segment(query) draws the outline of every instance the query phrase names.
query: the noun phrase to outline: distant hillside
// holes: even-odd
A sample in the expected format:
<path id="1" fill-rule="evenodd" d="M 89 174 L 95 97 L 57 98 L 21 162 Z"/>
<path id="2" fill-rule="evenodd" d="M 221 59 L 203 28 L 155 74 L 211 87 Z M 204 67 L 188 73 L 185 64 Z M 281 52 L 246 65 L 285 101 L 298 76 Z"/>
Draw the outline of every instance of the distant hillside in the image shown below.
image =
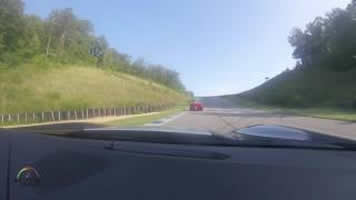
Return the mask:
<path id="1" fill-rule="evenodd" d="M 42 111 L 76 109 L 88 107 L 104 107 L 135 104 L 141 103 L 152 104 L 177 104 L 185 101 L 185 96 L 181 93 L 162 85 L 157 84 L 123 73 L 99 69 L 95 67 L 69 66 L 43 67 L 35 65 L 23 65 L 18 67 L 4 68 L 0 68 L 0 113 Z"/>
<path id="2" fill-rule="evenodd" d="M 128 74 L 161 84 L 180 92 L 185 92 L 185 88 L 179 77 L 179 73 L 171 69 L 160 64 L 155 64 L 147 63 L 142 57 L 134 60 L 130 56 L 111 47 L 109 43 L 104 36 L 99 36 L 95 35 L 95 29 L 93 24 L 88 20 L 79 18 L 71 8 L 57 9 L 52 10 L 47 17 L 43 18 L 32 14 L 25 13 L 25 4 L 23 0 L 0 0 L 0 65 L 9 67 L 9 68 L 21 66 L 25 64 L 31 64 L 49 67 L 53 67 L 57 65 L 86 66 L 95 66 L 99 68 Z M 125 38 L 116 38 L 120 40 L 125 40 Z M 119 28 L 121 24 L 116 24 Z"/>
<path id="3" fill-rule="evenodd" d="M 52 10 L 47 17 L 43 18 L 32 14 L 25 13 L 25 4 L 23 0 L 0 1 L 0 113 L 52 111 L 99 107 L 107 107 L 137 104 L 178 104 L 184 101 L 187 93 L 184 86 L 179 77 L 179 73 L 162 65 L 147 63 L 142 57 L 134 60 L 128 55 L 111 47 L 105 37 L 96 35 L 94 25 L 88 20 L 79 18 L 71 8 L 57 9 Z"/>
<path id="4" fill-rule="evenodd" d="M 356 69 L 351 70 L 344 72 L 336 72 L 316 67 L 308 69 L 299 69 L 284 72 L 263 84 L 262 85 L 251 90 L 237 95 L 241 98 L 262 104 L 290 107 L 336 107 L 351 108 L 355 102 L 356 98 Z"/>
<path id="5" fill-rule="evenodd" d="M 248 100 L 263 104 L 290 107 L 313 107 L 317 106 L 322 107 L 356 108 L 356 22 L 355 18 L 356 14 L 356 1 L 351 1 L 345 9 L 337 8 L 333 9 L 324 16 L 315 18 L 312 22 L 307 23 L 304 29 L 298 28 L 294 28 L 288 38 L 290 44 L 294 49 L 293 56 L 297 61 L 295 68 L 291 71 L 286 71 L 258 87 L 252 90 L 243 93 L 238 96 Z"/>

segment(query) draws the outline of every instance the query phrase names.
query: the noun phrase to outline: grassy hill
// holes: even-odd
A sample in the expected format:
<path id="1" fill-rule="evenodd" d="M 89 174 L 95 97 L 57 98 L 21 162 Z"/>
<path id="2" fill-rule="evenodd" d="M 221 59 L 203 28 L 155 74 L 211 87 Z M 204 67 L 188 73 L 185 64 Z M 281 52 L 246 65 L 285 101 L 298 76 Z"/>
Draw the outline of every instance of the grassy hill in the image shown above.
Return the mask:
<path id="1" fill-rule="evenodd" d="M 323 70 L 317 67 L 306 69 L 298 69 L 284 72 L 273 78 L 261 85 L 251 90 L 235 95 L 228 95 L 223 97 L 241 106 L 254 108 L 272 110 L 276 109 L 300 115 L 329 119 L 345 120 L 355 122 L 356 118 L 356 69 L 343 72 L 338 72 Z"/>
<path id="2" fill-rule="evenodd" d="M 284 72 L 261 85 L 251 90 L 237 95 L 240 97 L 260 104 L 280 106 L 285 107 L 321 107 L 346 108 L 344 109 L 352 108 L 355 100 L 356 100 L 356 69 L 343 72 L 338 72 L 326 70 L 314 66 L 313 68 L 307 69 L 298 69 Z"/>
<path id="3" fill-rule="evenodd" d="M 322 70 L 316 67 L 307 69 L 298 69 L 291 71 L 287 71 L 282 73 L 261 85 L 251 90 L 235 95 L 228 95 L 223 97 L 241 106 L 254 108 L 272 110 L 276 109 L 300 115 L 329 119 L 333 119 L 351 121 L 356 121 L 356 70 L 350 70 L 346 72 L 335 72 L 326 70 Z"/>
<path id="4" fill-rule="evenodd" d="M 21 65 L 21 66 L 9 68 L 0 68 L 0 113 L 30 112 L 60 110 L 66 110 L 90 107 L 104 107 L 126 105 L 142 103 L 151 104 L 175 104 L 184 102 L 187 97 L 173 90 L 161 85 L 122 73 L 99 69 L 94 67 L 74 66 L 50 66 L 46 67 L 33 65 Z"/>

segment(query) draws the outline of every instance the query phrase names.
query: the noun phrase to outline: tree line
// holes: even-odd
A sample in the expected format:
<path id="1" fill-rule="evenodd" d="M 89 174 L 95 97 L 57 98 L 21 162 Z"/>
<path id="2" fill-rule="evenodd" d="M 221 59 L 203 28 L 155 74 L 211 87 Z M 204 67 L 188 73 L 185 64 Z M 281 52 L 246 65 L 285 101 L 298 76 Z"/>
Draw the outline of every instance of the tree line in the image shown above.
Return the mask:
<path id="1" fill-rule="evenodd" d="M 344 110 L 356 109 L 356 91 L 354 86 L 356 78 L 356 0 L 352 0 L 344 9 L 338 8 L 332 9 L 322 17 L 318 17 L 306 24 L 305 28 L 294 28 L 289 35 L 288 40 L 293 49 L 293 57 L 297 60 L 295 67 L 291 70 L 287 69 L 271 79 L 267 78 L 265 83 L 253 89 L 238 95 L 248 101 L 253 101 L 257 103 L 282 107 L 311 108 L 319 107 L 322 108 L 340 108 Z"/>
<path id="2" fill-rule="evenodd" d="M 289 37 L 289 42 L 294 48 L 293 57 L 298 60 L 296 66 L 298 68 L 304 68 L 320 66 L 329 70 L 338 71 L 345 71 L 356 68 L 356 1 L 354 0 L 344 9 L 337 8 L 328 13 L 323 17 L 317 17 L 311 22 L 307 24 L 305 30 L 298 28 L 293 29 Z"/>
<path id="3" fill-rule="evenodd" d="M 72 8 L 53 10 L 46 19 L 42 19 L 35 15 L 29 15 L 24 13 L 24 2 L 21 0 L 0 0 L 0 64 L 12 67 L 25 63 L 43 64 L 47 65 L 51 63 L 68 64 L 94 65 L 101 68 L 107 68 L 141 77 L 167 86 L 178 91 L 186 91 L 181 81 L 178 73 L 162 65 L 152 64 L 147 64 L 141 57 L 133 61 L 129 55 L 119 52 L 110 46 L 104 36 L 95 36 L 94 27 L 90 21 L 81 19 L 74 14 Z"/>

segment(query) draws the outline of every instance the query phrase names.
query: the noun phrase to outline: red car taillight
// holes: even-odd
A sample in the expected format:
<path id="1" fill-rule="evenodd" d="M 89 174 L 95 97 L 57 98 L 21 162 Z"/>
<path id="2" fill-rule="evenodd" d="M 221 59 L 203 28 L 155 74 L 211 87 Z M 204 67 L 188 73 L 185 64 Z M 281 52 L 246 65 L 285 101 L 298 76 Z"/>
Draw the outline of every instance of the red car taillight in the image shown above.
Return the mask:
<path id="1" fill-rule="evenodd" d="M 192 103 L 190 106 L 190 110 L 193 111 L 202 111 L 203 109 L 203 108 L 202 104 L 198 103 Z"/>

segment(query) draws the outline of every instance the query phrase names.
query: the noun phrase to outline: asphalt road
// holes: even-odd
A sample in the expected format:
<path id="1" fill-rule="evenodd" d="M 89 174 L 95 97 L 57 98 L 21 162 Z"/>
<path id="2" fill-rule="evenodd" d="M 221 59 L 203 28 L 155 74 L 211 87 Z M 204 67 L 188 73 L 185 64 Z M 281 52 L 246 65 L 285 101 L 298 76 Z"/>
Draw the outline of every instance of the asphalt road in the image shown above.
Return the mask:
<path id="1" fill-rule="evenodd" d="M 233 130 L 249 126 L 261 124 L 270 125 L 280 125 L 310 130 L 330 135 L 352 139 L 356 140 L 356 123 L 342 121 L 321 119 L 294 115 L 283 112 L 279 112 L 265 111 L 241 108 L 225 99 L 220 97 L 214 97 L 201 99 L 206 109 L 202 112 L 190 112 L 188 111 L 176 118 L 164 124 L 163 126 L 169 128 L 181 128 L 213 131 L 218 133 L 227 134 Z"/>
<path id="2" fill-rule="evenodd" d="M 356 140 L 356 123 L 343 121 L 320 119 L 289 114 L 284 112 L 266 111 L 242 108 L 226 99 L 219 97 L 202 98 L 201 101 L 205 107 L 203 112 L 193 112 L 187 111 L 176 116 L 168 120 L 159 120 L 164 122 L 160 124 L 151 123 L 156 127 L 182 129 L 192 129 L 200 131 L 211 131 L 222 134 L 229 134 L 231 131 L 249 126 L 262 124 L 267 125 L 280 125 L 304 129 L 335 136 L 347 138 Z M 18 128 L 21 130 L 40 132 L 50 132 L 57 133 L 68 132 L 74 130 L 90 128 L 104 128 L 104 125 L 87 123 L 65 123 L 63 124 L 57 124 L 40 126 L 23 128 Z"/>

